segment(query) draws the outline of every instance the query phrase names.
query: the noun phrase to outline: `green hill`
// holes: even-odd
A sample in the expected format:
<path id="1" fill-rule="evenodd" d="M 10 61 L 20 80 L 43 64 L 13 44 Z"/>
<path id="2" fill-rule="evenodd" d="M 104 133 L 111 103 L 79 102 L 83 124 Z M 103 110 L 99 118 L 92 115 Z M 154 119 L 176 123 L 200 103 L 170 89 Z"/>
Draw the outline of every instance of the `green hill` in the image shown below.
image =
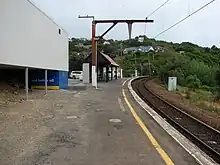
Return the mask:
<path id="1" fill-rule="evenodd" d="M 203 88 L 207 90 L 215 90 L 218 86 L 218 81 L 216 81 L 216 75 L 219 69 L 220 59 L 220 49 L 213 45 L 211 48 L 206 47 L 202 47 L 192 43 L 186 42 L 180 43 L 176 43 L 161 41 L 156 40 L 147 38 L 146 36 L 141 36 L 145 38 L 142 43 L 138 41 L 139 37 L 129 40 L 120 41 L 114 40 L 108 40 L 109 44 L 104 45 L 104 41 L 98 41 L 98 49 L 111 56 L 116 59 L 117 63 L 121 65 L 124 71 L 124 76 L 129 76 L 134 75 L 134 71 L 135 67 L 137 68 L 139 74 L 146 75 L 151 74 L 160 77 L 162 81 L 166 82 L 168 76 L 178 76 L 178 84 L 192 88 Z M 90 41 L 83 39 L 73 39 L 70 43 L 70 70 L 80 68 L 82 64 L 82 59 L 91 51 L 89 47 Z M 140 46 L 151 46 L 156 49 L 157 48 L 163 48 L 160 50 L 147 52 L 143 52 L 137 51 L 134 53 L 130 52 L 121 56 L 121 51 L 127 48 L 134 47 L 138 47 Z M 80 44 L 88 47 L 84 47 L 76 46 Z M 135 56 L 136 57 L 136 67 L 135 65 Z"/>

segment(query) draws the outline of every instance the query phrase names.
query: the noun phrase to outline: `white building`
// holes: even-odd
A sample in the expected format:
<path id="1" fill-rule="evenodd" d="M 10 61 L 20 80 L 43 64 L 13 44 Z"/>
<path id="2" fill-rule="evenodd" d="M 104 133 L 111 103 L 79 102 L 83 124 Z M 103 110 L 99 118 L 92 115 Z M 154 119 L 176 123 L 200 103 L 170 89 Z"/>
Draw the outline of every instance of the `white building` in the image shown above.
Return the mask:
<path id="1" fill-rule="evenodd" d="M 9 67 L 22 67 L 31 69 L 36 68 L 40 69 L 61 71 L 68 72 L 68 34 L 58 25 L 50 18 L 32 3 L 28 0 L 1 0 L 0 3 L 0 55 L 0 66 Z"/>

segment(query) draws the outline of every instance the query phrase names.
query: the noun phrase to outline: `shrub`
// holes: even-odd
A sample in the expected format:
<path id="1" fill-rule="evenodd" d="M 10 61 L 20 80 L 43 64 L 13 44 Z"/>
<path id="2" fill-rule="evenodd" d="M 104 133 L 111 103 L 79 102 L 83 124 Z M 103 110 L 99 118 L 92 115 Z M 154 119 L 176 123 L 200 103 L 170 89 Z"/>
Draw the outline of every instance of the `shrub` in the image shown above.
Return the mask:
<path id="1" fill-rule="evenodd" d="M 200 86 L 201 85 L 201 81 L 198 79 L 196 75 L 191 75 L 186 78 L 187 87 L 192 89 L 193 90 L 198 89 Z"/>
<path id="2" fill-rule="evenodd" d="M 203 85 L 199 88 L 202 90 L 206 91 L 210 91 L 210 87 L 206 85 Z"/>
<path id="3" fill-rule="evenodd" d="M 216 74 L 216 81 L 217 85 L 216 90 L 216 99 L 220 99 L 220 71 L 217 71 Z"/>

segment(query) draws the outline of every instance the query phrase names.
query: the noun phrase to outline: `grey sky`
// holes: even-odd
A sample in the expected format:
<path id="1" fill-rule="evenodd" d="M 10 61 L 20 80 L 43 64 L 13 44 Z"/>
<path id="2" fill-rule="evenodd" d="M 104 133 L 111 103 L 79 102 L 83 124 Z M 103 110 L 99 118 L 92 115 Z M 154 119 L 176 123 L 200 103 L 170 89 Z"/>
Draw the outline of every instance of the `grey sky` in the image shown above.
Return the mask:
<path id="1" fill-rule="evenodd" d="M 79 14 L 84 15 L 94 15 L 98 19 L 143 19 L 157 7 L 166 1 L 164 0 L 95 0 L 31 0 L 36 3 L 39 8 L 52 18 L 66 30 L 71 37 L 80 37 L 91 38 L 91 21 L 89 20 L 77 18 Z M 176 42 L 190 41 L 203 46 L 210 46 L 215 45 L 220 47 L 220 24 L 219 20 L 220 12 L 219 8 L 220 6 L 220 1 L 217 0 L 206 8 L 171 30 L 160 36 L 157 39 Z M 145 24 L 136 24 L 133 26 L 132 35 L 133 37 L 139 35 L 145 34 L 149 37 L 153 37 L 160 32 L 167 28 L 198 8 L 210 1 L 211 0 L 171 0 L 166 5 L 153 15 L 150 17 L 156 21 L 152 24 L 147 24 L 145 33 Z M 122 24 L 116 26 L 113 30 L 109 32 L 106 38 L 121 39 L 128 39 L 127 25 Z M 100 34 L 109 26 L 102 25 L 98 25 L 96 33 Z"/>

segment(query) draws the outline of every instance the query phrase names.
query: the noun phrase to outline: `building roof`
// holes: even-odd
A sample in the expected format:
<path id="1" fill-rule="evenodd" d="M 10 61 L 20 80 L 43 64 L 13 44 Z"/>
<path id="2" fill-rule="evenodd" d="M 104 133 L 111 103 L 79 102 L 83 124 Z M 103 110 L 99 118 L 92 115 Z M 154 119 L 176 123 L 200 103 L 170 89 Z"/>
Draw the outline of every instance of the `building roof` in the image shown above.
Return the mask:
<path id="1" fill-rule="evenodd" d="M 111 64 L 111 65 L 115 66 L 119 66 L 111 57 L 101 52 L 100 52 Z"/>
<path id="2" fill-rule="evenodd" d="M 118 67 L 120 66 L 109 56 L 99 51 L 97 51 L 97 65 L 102 66 L 109 66 L 107 65 Z M 91 53 L 85 58 L 84 62 L 92 63 L 92 53 Z"/>
<path id="3" fill-rule="evenodd" d="M 129 52 L 134 51 L 138 51 L 138 48 L 136 47 L 128 47 L 130 48 L 126 48 L 123 50 Z"/>
<path id="4" fill-rule="evenodd" d="M 126 48 L 125 47 L 124 52 L 133 52 L 131 51 L 136 52 L 138 51 L 147 52 L 151 50 L 153 50 L 155 49 L 151 46 L 140 46 L 138 47 L 132 47 Z"/>
<path id="5" fill-rule="evenodd" d="M 147 51 L 147 52 L 151 50 L 153 50 L 155 49 L 151 46 L 140 46 L 139 49 L 141 51 Z"/>

